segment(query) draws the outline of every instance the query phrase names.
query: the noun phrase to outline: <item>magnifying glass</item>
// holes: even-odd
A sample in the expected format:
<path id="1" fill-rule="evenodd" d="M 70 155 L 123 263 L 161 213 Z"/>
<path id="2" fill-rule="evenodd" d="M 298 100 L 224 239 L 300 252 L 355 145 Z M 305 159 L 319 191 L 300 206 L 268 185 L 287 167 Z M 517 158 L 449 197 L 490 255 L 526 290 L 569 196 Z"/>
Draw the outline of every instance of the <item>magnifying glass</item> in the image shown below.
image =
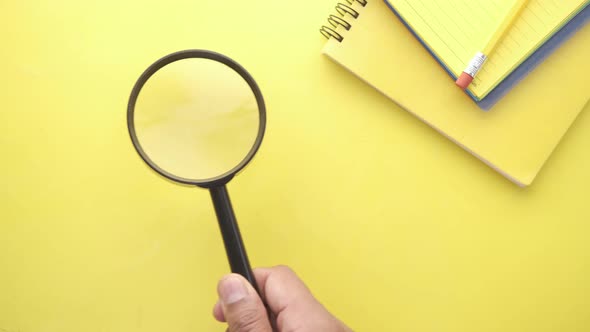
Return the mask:
<path id="1" fill-rule="evenodd" d="M 168 180 L 209 189 L 219 224 L 231 270 L 243 276 L 258 290 L 251 268 L 226 187 L 227 183 L 250 162 L 259 148 L 265 132 L 266 118 L 265 104 L 259 88 L 250 74 L 240 65 L 226 56 L 206 50 L 186 50 L 167 55 L 148 67 L 135 84 L 130 96 L 127 112 L 128 130 L 135 149 L 148 166 Z"/>

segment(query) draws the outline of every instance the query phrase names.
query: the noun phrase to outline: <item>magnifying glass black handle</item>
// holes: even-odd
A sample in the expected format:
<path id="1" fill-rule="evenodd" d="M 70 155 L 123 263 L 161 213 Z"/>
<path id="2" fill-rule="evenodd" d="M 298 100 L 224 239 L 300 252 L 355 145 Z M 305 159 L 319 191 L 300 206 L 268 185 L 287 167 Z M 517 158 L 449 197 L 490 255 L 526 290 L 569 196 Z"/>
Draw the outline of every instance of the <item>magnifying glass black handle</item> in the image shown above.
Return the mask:
<path id="1" fill-rule="evenodd" d="M 227 255 L 232 272 L 239 274 L 249 281 L 256 291 L 260 294 L 257 284 L 252 271 L 232 207 L 228 192 L 225 185 L 222 185 L 210 188 L 210 192 L 218 220 Z"/>
<path id="2" fill-rule="evenodd" d="M 235 216 L 233 210 L 227 189 L 225 185 L 222 185 L 210 188 L 210 192 L 217 216 L 226 251 L 230 266 L 232 272 L 242 275 L 254 288 L 261 298 L 262 297 L 250 265 Z M 272 327 L 273 325 L 273 331 L 276 330 L 275 323 L 275 318 L 265 302 L 264 302 Z"/>

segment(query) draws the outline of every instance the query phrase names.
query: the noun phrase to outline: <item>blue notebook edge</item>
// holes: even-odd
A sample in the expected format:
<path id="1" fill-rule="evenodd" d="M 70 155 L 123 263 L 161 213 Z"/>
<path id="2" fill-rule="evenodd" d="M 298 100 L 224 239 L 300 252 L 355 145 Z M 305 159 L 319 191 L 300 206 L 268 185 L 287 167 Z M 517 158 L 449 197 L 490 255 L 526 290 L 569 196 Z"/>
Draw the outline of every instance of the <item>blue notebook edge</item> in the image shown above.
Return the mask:
<path id="1" fill-rule="evenodd" d="M 570 38 L 587 23 L 590 22 L 590 7 L 587 3 L 580 11 L 559 30 L 555 33 L 550 38 L 498 84 L 490 93 L 480 100 L 467 90 L 465 92 L 478 106 L 481 110 L 488 111 L 511 90 L 531 72 L 566 41 Z M 391 4 L 387 0 L 383 0 L 399 20 L 440 65 L 455 82 L 457 78 L 450 69 L 436 56 L 433 51 L 415 32 Z"/>
<path id="2" fill-rule="evenodd" d="M 442 61 L 439 57 L 436 56 L 434 52 L 425 42 L 410 26 L 403 18 L 395 8 L 387 0 L 383 0 L 386 4 L 400 21 L 414 37 L 430 54 L 448 74 L 452 78 L 453 82 L 456 81 L 457 77 Z M 466 90 L 464 91 L 477 103 L 477 99 L 470 91 Z"/>

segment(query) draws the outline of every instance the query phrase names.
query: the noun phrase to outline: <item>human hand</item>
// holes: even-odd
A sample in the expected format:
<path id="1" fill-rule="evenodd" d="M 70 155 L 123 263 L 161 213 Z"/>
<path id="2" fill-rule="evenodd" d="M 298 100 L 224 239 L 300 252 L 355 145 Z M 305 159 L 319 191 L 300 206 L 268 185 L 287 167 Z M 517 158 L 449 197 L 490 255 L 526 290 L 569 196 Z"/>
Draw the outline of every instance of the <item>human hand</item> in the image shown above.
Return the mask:
<path id="1" fill-rule="evenodd" d="M 254 274 L 263 299 L 268 306 L 275 320 L 272 324 L 277 332 L 348 332 L 352 331 L 325 309 L 325 307 L 317 301 L 305 285 L 289 267 L 279 266 L 280 267 L 254 269 Z M 227 322 L 229 332 L 273 332 L 265 306 L 253 287 L 241 275 L 231 274 L 222 278 L 218 284 L 219 299 L 214 308 L 214 317 L 221 322 Z"/>

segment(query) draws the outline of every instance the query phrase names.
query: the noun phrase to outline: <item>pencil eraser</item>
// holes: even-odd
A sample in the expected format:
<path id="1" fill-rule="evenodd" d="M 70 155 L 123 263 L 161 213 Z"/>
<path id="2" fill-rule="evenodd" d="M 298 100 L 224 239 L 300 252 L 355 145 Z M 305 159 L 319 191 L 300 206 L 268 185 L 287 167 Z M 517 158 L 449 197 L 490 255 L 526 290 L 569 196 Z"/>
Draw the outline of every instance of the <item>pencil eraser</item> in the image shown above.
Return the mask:
<path id="1" fill-rule="evenodd" d="M 462 72 L 458 79 L 456 81 L 456 85 L 460 87 L 464 90 L 470 85 L 473 80 L 473 77 L 468 74 L 464 72 Z"/>

